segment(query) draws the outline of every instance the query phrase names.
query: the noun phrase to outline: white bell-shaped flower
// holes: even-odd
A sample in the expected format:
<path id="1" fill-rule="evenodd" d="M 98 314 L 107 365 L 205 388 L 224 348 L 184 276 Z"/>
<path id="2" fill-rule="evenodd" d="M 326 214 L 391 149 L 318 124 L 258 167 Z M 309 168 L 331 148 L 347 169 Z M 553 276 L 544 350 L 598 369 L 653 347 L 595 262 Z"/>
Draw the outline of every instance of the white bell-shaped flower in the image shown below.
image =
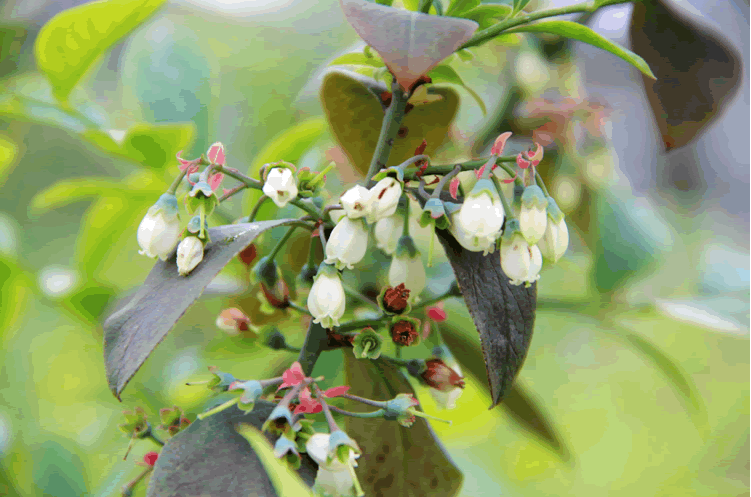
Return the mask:
<path id="1" fill-rule="evenodd" d="M 340 198 L 340 202 L 345 211 L 347 216 L 351 219 L 356 219 L 367 215 L 370 209 L 370 191 L 362 186 L 358 185 L 345 192 Z"/>
<path id="2" fill-rule="evenodd" d="M 203 242 L 196 236 L 188 236 L 181 241 L 177 249 L 177 266 L 179 274 L 184 276 L 188 274 L 200 263 L 203 258 L 204 252 Z"/>
<path id="3" fill-rule="evenodd" d="M 173 194 L 163 194 L 155 204 L 150 208 L 141 222 L 137 231 L 137 240 L 141 249 L 138 253 L 152 258 L 157 257 L 165 261 L 179 241 L 180 229 L 177 200 Z"/>
<path id="4" fill-rule="evenodd" d="M 562 212 L 558 207 L 552 197 L 548 197 L 547 216 L 547 225 L 545 233 L 538 243 L 542 256 L 551 261 L 556 262 L 560 259 L 567 249 L 569 242 L 569 232 Z"/>
<path id="5" fill-rule="evenodd" d="M 396 211 L 402 192 L 402 185 L 395 177 L 387 176 L 379 181 L 377 184 L 370 189 L 370 210 L 368 214 L 368 222 L 371 224 L 379 220 L 393 215 Z"/>
<path id="6" fill-rule="evenodd" d="M 335 264 L 338 270 L 345 268 L 352 269 L 355 264 L 361 261 L 366 252 L 368 241 L 368 231 L 365 225 L 361 219 L 352 219 L 347 216 L 343 216 L 333 229 L 329 238 L 326 244 L 326 258 L 324 262 L 328 264 Z"/>
<path id="7" fill-rule="evenodd" d="M 350 458 L 348 463 L 343 463 L 336 458 L 327 459 L 329 447 L 330 434 L 322 433 L 314 433 L 306 443 L 306 452 L 318 465 L 318 470 L 315 482 L 316 487 L 325 493 L 337 497 L 350 497 L 355 486 L 350 466 L 357 467 L 356 459 L 360 456 L 353 451 L 350 451 Z"/>
<path id="8" fill-rule="evenodd" d="M 396 249 L 399 240 L 403 233 L 404 219 L 402 215 L 396 214 L 377 221 L 375 225 L 374 232 L 377 247 L 388 255 L 393 255 Z"/>
<path id="9" fill-rule="evenodd" d="M 519 226 L 522 233 L 525 238 L 530 245 L 534 245 L 541 239 L 545 232 L 547 224 L 547 210 L 548 200 L 538 185 L 533 185 L 525 188 L 521 198 L 521 205 L 519 213 Z"/>
<path id="10" fill-rule="evenodd" d="M 484 178 L 478 181 L 465 199 L 457 215 L 453 216 L 452 223 L 458 225 L 455 229 L 465 240 L 469 239 L 469 243 L 463 245 L 467 250 L 487 252 L 490 241 L 494 242 L 498 235 L 504 220 L 504 209 L 499 196 L 491 180 Z"/>
<path id="11" fill-rule="evenodd" d="M 389 270 L 389 286 L 395 287 L 403 283 L 410 292 L 410 302 L 416 302 L 419 295 L 425 287 L 426 283 L 426 274 L 420 253 L 417 249 L 412 238 L 408 236 L 404 236 L 399 239 Z"/>
<path id="12" fill-rule="evenodd" d="M 539 248 L 535 245 L 530 246 L 519 229 L 517 220 L 510 220 L 507 224 L 501 243 L 501 266 L 504 273 L 509 277 L 511 285 L 519 285 L 523 283 L 528 286 L 539 279 L 539 273 L 542 267 L 542 256 Z"/>
<path id="13" fill-rule="evenodd" d="M 268 171 L 262 190 L 264 194 L 270 198 L 279 207 L 283 207 L 296 198 L 298 194 L 297 181 L 291 169 L 284 167 L 277 167 Z"/>
<path id="14" fill-rule="evenodd" d="M 323 263 L 320 266 L 309 293 L 307 301 L 308 310 L 309 310 L 314 319 L 314 323 L 319 323 L 325 328 L 331 328 L 334 326 L 339 326 L 339 319 L 343 316 L 345 309 L 345 292 L 338 272 L 334 266 Z"/>

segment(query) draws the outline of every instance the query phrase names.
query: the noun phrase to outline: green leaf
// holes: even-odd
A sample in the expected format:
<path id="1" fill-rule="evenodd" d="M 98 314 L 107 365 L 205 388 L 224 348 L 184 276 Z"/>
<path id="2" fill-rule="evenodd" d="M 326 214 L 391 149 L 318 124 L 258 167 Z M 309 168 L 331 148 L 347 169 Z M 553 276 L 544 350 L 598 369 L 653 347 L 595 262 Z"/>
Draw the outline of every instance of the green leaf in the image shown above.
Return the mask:
<path id="1" fill-rule="evenodd" d="M 369 56 L 362 52 L 352 52 L 350 53 L 344 54 L 338 57 L 328 64 L 329 66 L 340 65 L 355 65 L 375 67 L 383 67 L 384 64 L 380 57 Z"/>
<path id="2" fill-rule="evenodd" d="M 481 97 L 475 91 L 465 84 L 457 72 L 451 67 L 445 64 L 441 64 L 433 69 L 429 74 L 433 83 L 437 84 L 444 83 L 454 84 L 462 87 L 469 93 L 476 102 L 482 111 L 483 115 L 487 115 L 487 109 Z"/>
<path id="3" fill-rule="evenodd" d="M 16 163 L 17 146 L 14 142 L 0 134 L 0 187 L 4 184 Z"/>
<path id="4" fill-rule="evenodd" d="M 248 171 L 250 177 L 258 178 L 262 167 L 267 163 L 282 161 L 297 163 L 308 150 L 319 140 L 326 130 L 326 123 L 324 119 L 318 117 L 303 121 L 287 129 L 268 143 L 254 159 Z M 250 212 L 262 195 L 261 190 L 249 190 L 243 197 L 243 212 Z M 267 200 L 258 213 L 258 219 L 268 219 L 276 210 L 276 205 Z"/>
<path id="5" fill-rule="evenodd" d="M 10 340 L 14 335 L 12 331 L 15 325 L 24 317 L 26 308 L 33 294 L 34 283 L 31 275 L 19 267 L 15 261 L 0 254 L 0 309 L 13 309 L 13 312 L 0 312 L 0 327 L 3 331 L 0 343 Z"/>
<path id="6" fill-rule="evenodd" d="M 466 18 L 463 13 L 477 7 L 481 4 L 481 0 L 452 0 L 445 14 L 446 16 L 455 17 L 461 17 Z"/>
<path id="7" fill-rule="evenodd" d="M 88 323 L 98 323 L 108 303 L 116 297 L 117 291 L 113 288 L 92 281 L 88 281 L 85 287 L 78 290 L 64 301 L 63 304 L 67 309 Z"/>
<path id="8" fill-rule="evenodd" d="M 384 113 L 379 95 L 388 90 L 383 83 L 344 70 L 333 70 L 324 77 L 321 93 L 321 99 L 333 135 L 355 169 L 364 175 L 375 150 L 378 134 L 372 130 L 379 130 Z M 432 154 L 446 140 L 449 128 L 458 108 L 459 98 L 452 88 L 436 88 L 434 93 L 444 97 L 440 100 L 416 106 L 403 118 L 402 127 L 407 133 L 396 139 L 389 158 L 389 165 L 395 165 L 413 156 L 416 148 L 421 144 L 424 138 L 427 142 L 426 154 Z"/>
<path id="9" fill-rule="evenodd" d="M 206 245 L 201 263 L 188 276 L 180 276 L 177 271 L 175 251 L 166 261 L 158 260 L 142 286 L 131 299 L 108 317 L 104 324 L 104 341 L 105 369 L 111 391 L 119 398 L 122 391 L 132 377 L 146 360 L 153 350 L 164 338 L 176 322 L 195 301 L 214 278 L 240 251 L 250 245 L 259 234 L 268 229 L 287 224 L 290 219 L 230 225 L 209 229 L 210 242 Z"/>
<path id="10" fill-rule="evenodd" d="M 512 9 L 509 5 L 499 5 L 493 4 L 491 5 L 483 5 L 474 8 L 464 13 L 462 17 L 473 20 L 479 24 L 479 30 L 483 30 L 507 18 L 511 15 Z M 462 51 L 456 52 L 460 54 Z"/>
<path id="11" fill-rule="evenodd" d="M 51 81 L 54 97 L 65 103 L 73 88 L 81 79 L 93 63 L 107 50 L 136 28 L 157 10 L 166 0 L 111 0 L 89 3 L 65 11 L 52 18 L 40 31 L 35 44 L 35 52 L 38 69 Z"/>
<path id="12" fill-rule="evenodd" d="M 457 494 L 461 486 L 463 476 L 444 449 L 427 421 L 419 418 L 410 428 L 403 427 L 396 421 L 377 418 L 367 419 L 346 417 L 345 421 L 348 432 L 362 448 L 362 454 L 358 461 L 358 475 L 366 496 L 450 497 Z M 398 368 L 382 360 L 357 360 L 352 353 L 344 353 L 347 382 L 351 387 L 350 394 L 378 400 L 391 400 L 401 393 L 414 393 L 409 382 Z M 349 409 L 360 412 L 374 410 L 374 408 L 353 402 Z"/>
<path id="13" fill-rule="evenodd" d="M 40 215 L 52 209 L 61 207 L 91 197 L 97 197 L 101 195 L 121 193 L 123 186 L 119 181 L 107 178 L 90 178 L 70 179 L 59 181 L 38 193 L 32 199 L 30 205 L 30 210 L 33 215 Z"/>
<path id="14" fill-rule="evenodd" d="M 513 0 L 513 8 L 511 16 L 512 17 L 519 13 L 520 12 L 526 7 L 530 0 Z"/>
<path id="15" fill-rule="evenodd" d="M 195 129 L 192 124 L 165 124 L 161 125 L 151 124 L 138 124 L 128 129 L 122 147 L 125 154 L 132 159 L 146 166 L 156 169 L 161 169 L 171 164 L 177 164 L 176 155 L 179 151 L 186 149 L 193 140 Z"/>
<path id="16" fill-rule="evenodd" d="M 549 33 L 583 42 L 605 50 L 617 56 L 636 67 L 645 75 L 653 79 L 656 79 L 648 65 L 641 57 L 630 51 L 614 43 L 600 35 L 591 29 L 578 23 L 567 21 L 544 21 L 539 23 L 525 25 L 505 30 L 503 34 L 523 32 L 540 33 Z"/>

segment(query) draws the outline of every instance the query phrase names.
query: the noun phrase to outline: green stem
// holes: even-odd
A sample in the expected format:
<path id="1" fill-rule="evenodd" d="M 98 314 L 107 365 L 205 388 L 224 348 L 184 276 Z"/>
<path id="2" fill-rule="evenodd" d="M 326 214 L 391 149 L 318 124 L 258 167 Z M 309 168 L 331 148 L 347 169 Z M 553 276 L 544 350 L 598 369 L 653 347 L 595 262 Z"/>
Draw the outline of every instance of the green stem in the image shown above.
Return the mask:
<path id="1" fill-rule="evenodd" d="M 454 170 L 456 166 L 460 166 L 462 171 L 474 170 L 488 162 L 491 157 L 485 157 L 487 158 L 468 161 L 463 163 L 459 163 L 440 165 L 430 166 L 427 168 L 422 176 L 437 175 L 444 175 L 448 174 Z M 511 168 L 501 163 L 508 162 L 516 162 L 516 156 L 507 156 L 503 157 L 498 157 L 495 162 L 513 177 L 515 173 Z M 417 170 L 412 172 L 405 172 L 404 179 L 406 181 L 419 179 L 416 175 Z"/>
<path id="2" fill-rule="evenodd" d="M 281 249 L 286 243 L 288 241 L 292 234 L 298 226 L 294 225 L 287 229 L 287 231 L 274 247 L 269 255 L 269 260 L 274 260 L 277 255 Z"/>
<path id="3" fill-rule="evenodd" d="M 512 217 L 513 212 L 508 204 L 507 200 L 503 194 L 502 186 L 500 180 L 496 176 L 491 174 L 491 178 L 496 188 L 503 206 L 505 215 L 507 218 Z"/>
<path id="4" fill-rule="evenodd" d="M 344 289 L 347 294 L 353 297 L 361 302 L 368 304 L 377 308 L 379 308 L 378 303 L 370 299 L 356 290 L 350 287 L 345 285 Z"/>
<path id="5" fill-rule="evenodd" d="M 310 314 L 310 312 L 305 308 L 291 301 L 288 304 L 290 308 L 291 308 L 301 313 L 306 314 Z M 290 348 L 288 345 L 287 349 L 295 352 L 299 352 L 301 350 L 298 348 L 293 348 L 295 347 Z"/>
<path id="6" fill-rule="evenodd" d="M 263 186 L 261 182 L 252 178 L 241 173 L 235 169 L 230 168 L 220 165 L 214 165 L 214 170 L 222 173 L 245 184 L 249 188 L 261 190 Z"/>
<path id="7" fill-rule="evenodd" d="M 388 318 L 388 316 L 382 315 L 376 318 L 352 321 L 337 327 L 337 331 L 340 332 L 358 329 L 359 328 L 364 328 L 370 326 L 374 328 L 380 327 L 383 323 L 381 321 Z"/>
<path id="8" fill-rule="evenodd" d="M 238 396 L 220 405 L 215 407 L 208 411 L 198 414 L 197 417 L 200 421 L 212 415 L 222 411 L 238 403 L 240 397 Z"/>
<path id="9" fill-rule="evenodd" d="M 150 431 L 148 437 L 149 438 L 155 443 L 158 445 L 163 446 L 165 445 L 164 441 L 163 441 L 154 435 L 153 432 Z"/>
<path id="10" fill-rule="evenodd" d="M 133 495 L 133 491 L 136 485 L 138 485 L 147 475 L 153 471 L 153 466 L 149 466 L 151 467 L 146 468 L 137 476 L 132 480 L 122 487 L 121 492 L 121 496 L 126 497 L 130 497 Z"/>
<path id="11" fill-rule="evenodd" d="M 404 116 L 407 102 L 409 95 L 403 91 L 394 78 L 392 85 L 392 99 L 389 107 L 385 113 L 376 147 L 366 177 L 365 184 L 369 183 L 373 175 L 381 169 L 386 167 L 393 145 L 401 125 L 401 122 Z"/>
<path id="12" fill-rule="evenodd" d="M 550 196 L 546 187 L 541 177 L 537 171 L 535 169 L 535 178 L 538 185 L 542 190 L 544 194 L 546 197 Z"/>
<path id="13" fill-rule="evenodd" d="M 299 199 L 295 199 L 289 203 L 303 210 L 312 216 L 316 220 L 322 218 L 322 214 L 318 209 L 311 205 L 309 205 Z"/>
<path id="14" fill-rule="evenodd" d="M 258 200 L 253 209 L 248 217 L 248 222 L 253 222 L 255 219 L 259 211 L 262 204 L 263 204 L 265 200 L 269 199 L 269 197 L 264 194 L 263 194 Z"/>
<path id="15" fill-rule="evenodd" d="M 181 183 L 185 176 L 189 168 L 190 167 L 186 167 L 185 169 L 180 172 L 180 173 L 174 180 L 167 191 L 167 193 L 172 194 L 174 195 L 177 189 Z"/>
<path id="16" fill-rule="evenodd" d="M 220 196 L 219 201 L 220 203 L 225 201 L 246 188 L 248 188 L 243 184 L 242 184 L 233 188 L 221 197 Z"/>
<path id="17" fill-rule="evenodd" d="M 351 417 L 360 418 L 375 418 L 382 417 L 385 412 L 384 408 L 375 411 L 362 413 L 354 412 L 346 410 L 330 405 L 329 407 L 331 411 L 343 415 Z"/>
<path id="18" fill-rule="evenodd" d="M 323 393 L 316 383 L 315 388 L 317 398 L 321 405 L 326 419 L 329 427 L 329 431 L 333 433 L 335 431 L 340 430 L 334 419 L 328 404 L 324 399 Z"/>
<path id="19" fill-rule="evenodd" d="M 408 196 L 404 196 L 405 200 L 404 219 L 402 236 L 409 236 L 409 229 L 410 207 L 410 201 Z"/>
<path id="20" fill-rule="evenodd" d="M 536 20 L 550 17 L 578 13 L 583 13 L 592 12 L 603 6 L 627 3 L 627 0 L 606 0 L 598 2 L 597 6 L 592 3 L 587 3 L 577 4 L 559 8 L 546 9 L 515 17 L 498 23 L 488 28 L 478 32 L 457 50 L 459 50 L 479 45 L 501 34 L 505 31 L 511 28 L 529 23 Z"/>
<path id="21" fill-rule="evenodd" d="M 344 393 L 341 397 L 356 401 L 370 406 L 379 408 L 383 408 L 386 402 L 373 400 L 365 398 L 350 394 Z"/>

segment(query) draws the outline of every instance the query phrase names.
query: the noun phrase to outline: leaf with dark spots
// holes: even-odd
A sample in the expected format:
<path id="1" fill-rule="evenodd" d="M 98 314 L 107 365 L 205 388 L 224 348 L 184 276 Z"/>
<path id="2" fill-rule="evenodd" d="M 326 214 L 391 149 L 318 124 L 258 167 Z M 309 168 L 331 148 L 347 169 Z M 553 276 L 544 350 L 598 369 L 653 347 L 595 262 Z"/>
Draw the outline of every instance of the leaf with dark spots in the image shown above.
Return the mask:
<path id="1" fill-rule="evenodd" d="M 177 321 L 201 294 L 222 268 L 228 264 L 239 252 L 250 244 L 263 231 L 286 224 L 293 220 L 282 220 L 230 225 L 208 229 L 212 241 L 205 246 L 203 259 L 195 269 L 186 276 L 180 276 L 177 269 L 175 252 L 165 261 L 157 261 L 143 285 L 130 300 L 108 317 L 104 324 L 104 346 L 105 368 L 110 389 L 118 399 L 128 382 Z"/>
<path id="2" fill-rule="evenodd" d="M 489 382 L 492 402 L 491 408 L 500 403 L 510 388 L 525 359 L 531 340 L 534 324 L 536 304 L 536 282 L 526 289 L 524 285 L 515 286 L 510 284 L 509 279 L 503 272 L 500 265 L 500 256 L 496 253 L 485 256 L 480 252 L 474 252 L 464 249 L 448 231 L 436 230 L 439 239 L 444 248 L 469 311 L 479 333 Z"/>
<path id="3" fill-rule="evenodd" d="M 513 421 L 537 438 L 560 456 L 563 461 L 571 461 L 572 454 L 563 437 L 555 427 L 555 423 L 535 396 L 523 383 L 517 381 L 512 384 L 508 393 L 499 407 L 508 413 Z M 441 335 L 452 353 L 464 369 L 468 370 L 470 374 L 482 382 L 486 375 L 486 371 L 483 365 L 482 351 L 476 342 L 472 340 L 466 333 L 453 327 L 447 323 L 442 323 L 441 328 Z"/>
<path id="4" fill-rule="evenodd" d="M 392 8 L 360 0 L 341 0 L 341 5 L 347 20 L 364 41 L 378 53 L 404 90 L 409 90 L 417 80 L 449 55 L 470 38 L 479 25 L 471 20 L 440 16 L 434 16 Z"/>
<path id="5" fill-rule="evenodd" d="M 264 401 L 258 401 L 254 409 L 246 414 L 235 406 L 193 423 L 166 443 L 160 453 L 150 480 L 147 492 L 147 497 L 186 497 L 190 496 L 213 497 L 271 497 L 279 495 L 261 461 L 248 442 L 235 428 L 240 424 L 249 424 L 260 430 L 263 423 L 272 411 L 274 404 Z M 318 466 L 305 454 L 301 454 L 303 463 L 297 473 L 307 485 L 312 487 Z M 273 444 L 275 437 L 267 434 L 266 438 Z"/>
<path id="6" fill-rule="evenodd" d="M 635 2 L 630 31 L 633 51 L 643 57 L 652 69 L 657 79 L 644 78 L 645 88 L 667 150 L 685 145 L 702 132 L 710 121 L 717 116 L 723 103 L 734 94 L 741 74 L 740 55 L 720 35 L 689 21 L 687 16 L 661 0 Z"/>
<path id="7" fill-rule="evenodd" d="M 357 441 L 363 452 L 358 461 L 357 475 L 367 497 L 451 497 L 459 492 L 463 477 L 442 446 L 426 420 L 420 418 L 409 428 L 401 426 L 398 422 L 378 418 L 365 419 L 346 417 L 347 432 Z M 390 400 L 400 393 L 414 393 L 408 381 L 398 368 L 382 360 L 357 360 L 352 354 L 344 353 L 347 382 L 351 387 L 351 394 L 378 400 Z M 373 407 L 353 402 L 348 408 L 354 411 L 372 411 Z"/>

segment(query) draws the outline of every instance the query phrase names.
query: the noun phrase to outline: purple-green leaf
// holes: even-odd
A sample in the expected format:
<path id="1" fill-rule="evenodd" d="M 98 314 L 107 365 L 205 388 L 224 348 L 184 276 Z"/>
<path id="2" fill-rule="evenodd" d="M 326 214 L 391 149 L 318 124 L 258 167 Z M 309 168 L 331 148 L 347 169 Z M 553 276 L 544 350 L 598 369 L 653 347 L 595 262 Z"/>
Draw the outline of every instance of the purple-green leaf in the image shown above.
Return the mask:
<path id="1" fill-rule="evenodd" d="M 398 422 L 377 418 L 366 419 L 349 417 L 345 419 L 347 430 L 363 450 L 358 462 L 357 473 L 365 494 L 369 497 L 407 496 L 412 497 L 450 497 L 456 495 L 460 489 L 463 476 L 450 458 L 426 420 L 420 418 L 409 428 L 401 426 Z M 391 400 L 401 393 L 414 393 L 406 377 L 393 365 L 381 359 L 375 360 L 356 359 L 353 354 L 344 353 L 347 384 L 351 386 L 350 394 L 378 400 Z M 354 403 L 347 408 L 353 411 L 373 411 L 372 407 Z"/>
<path id="2" fill-rule="evenodd" d="M 266 401 L 258 401 L 252 411 L 245 413 L 235 406 L 193 423 L 167 442 L 160 452 L 147 492 L 147 497 L 182 497 L 186 496 L 237 497 L 256 496 L 273 497 L 279 495 L 260 459 L 246 439 L 235 430 L 238 424 L 250 424 L 259 430 L 275 405 Z M 312 487 L 318 466 L 306 455 L 302 454 L 302 464 L 297 472 L 305 483 Z M 275 437 L 265 434 L 273 445 Z"/>
<path id="3" fill-rule="evenodd" d="M 360 0 L 340 0 L 346 19 L 365 42 L 377 51 L 402 88 L 409 90 L 417 80 L 442 60 L 450 55 L 473 35 L 479 25 L 475 21 L 442 16 L 436 16 L 396 9 Z"/>
<path id="4" fill-rule="evenodd" d="M 240 251 L 248 246 L 263 231 L 289 223 L 294 220 L 282 220 L 230 225 L 210 229 L 209 234 L 212 241 L 205 247 L 203 260 L 188 276 L 179 276 L 174 252 L 166 261 L 157 261 L 142 286 L 129 301 L 107 318 L 104 324 L 104 350 L 106 374 L 111 391 L 119 399 L 122 391 L 132 377 L 177 321 L 201 294 L 222 268 L 230 262 Z"/>

